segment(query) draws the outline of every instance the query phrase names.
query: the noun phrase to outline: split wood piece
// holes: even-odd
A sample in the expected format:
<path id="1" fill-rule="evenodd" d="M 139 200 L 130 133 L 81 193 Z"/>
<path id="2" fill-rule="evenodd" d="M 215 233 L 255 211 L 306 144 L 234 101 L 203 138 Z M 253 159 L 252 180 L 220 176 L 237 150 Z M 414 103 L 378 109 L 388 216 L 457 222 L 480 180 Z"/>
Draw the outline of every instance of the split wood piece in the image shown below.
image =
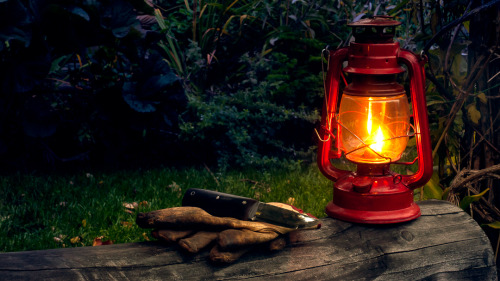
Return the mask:
<path id="1" fill-rule="evenodd" d="M 414 221 L 391 225 L 364 225 L 345 222 L 330 218 L 322 218 L 323 228 L 313 231 L 299 231 L 290 233 L 290 242 L 282 251 L 270 252 L 258 247 L 241 257 L 229 266 L 214 265 L 209 259 L 209 250 L 192 255 L 179 250 L 179 246 L 168 246 L 155 242 L 132 243 L 93 247 L 85 247 L 6 253 L 0 253 L 0 280 L 194 280 L 238 280 L 242 279 L 261 280 L 464 280 L 498 280 L 493 249 L 483 230 L 469 215 L 459 208 L 445 201 L 430 200 L 416 203 L 421 207 L 422 216 Z"/>

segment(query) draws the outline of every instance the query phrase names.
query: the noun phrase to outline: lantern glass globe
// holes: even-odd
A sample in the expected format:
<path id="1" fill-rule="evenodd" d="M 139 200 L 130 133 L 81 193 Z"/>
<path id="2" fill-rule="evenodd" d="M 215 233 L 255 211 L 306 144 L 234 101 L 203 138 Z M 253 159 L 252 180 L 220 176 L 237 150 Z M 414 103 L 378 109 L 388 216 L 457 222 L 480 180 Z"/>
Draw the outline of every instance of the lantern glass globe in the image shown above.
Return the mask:
<path id="1" fill-rule="evenodd" d="M 379 164 L 390 163 L 399 160 L 406 147 L 410 130 L 410 113 L 408 100 L 405 94 L 389 96 L 356 96 L 343 93 L 341 100 L 338 119 L 341 126 L 341 140 L 342 148 L 347 159 L 356 163 L 368 163 Z"/>

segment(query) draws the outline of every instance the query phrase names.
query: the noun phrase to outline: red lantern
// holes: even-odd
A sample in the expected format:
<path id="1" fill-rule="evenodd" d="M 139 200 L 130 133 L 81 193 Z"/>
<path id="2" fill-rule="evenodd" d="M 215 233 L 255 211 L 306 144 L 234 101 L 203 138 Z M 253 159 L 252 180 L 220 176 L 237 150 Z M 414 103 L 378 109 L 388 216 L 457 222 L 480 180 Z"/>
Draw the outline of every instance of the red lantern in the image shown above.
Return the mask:
<path id="1" fill-rule="evenodd" d="M 374 17 L 349 24 L 353 29 L 355 40 L 348 47 L 329 52 L 328 67 L 325 86 L 325 99 L 319 136 L 318 162 L 320 170 L 326 177 L 335 182 L 333 200 L 326 206 L 326 212 L 329 216 L 348 221 L 361 223 L 382 224 L 403 222 L 418 218 L 420 214 L 420 209 L 413 199 L 413 190 L 424 185 L 432 175 L 432 156 L 425 96 L 425 79 L 424 68 L 425 60 L 409 51 L 400 49 L 399 43 L 393 41 L 396 27 L 402 23 L 387 17 Z M 398 163 L 410 136 L 415 136 L 418 155 L 413 163 Z M 405 71 L 400 64 L 406 65 L 410 78 L 410 95 L 413 113 L 411 115 L 407 95 L 403 86 L 397 83 L 396 75 Z M 411 164 L 418 161 L 418 171 L 411 175 L 401 175 L 390 171 L 390 164 Z M 357 164 L 357 170 L 353 172 L 337 168 L 331 163 L 332 159 L 341 158 L 342 152 L 349 161 Z M 341 81 L 346 84 L 344 71 L 352 81 L 340 92 Z M 342 69 L 345 60 L 348 65 Z"/>

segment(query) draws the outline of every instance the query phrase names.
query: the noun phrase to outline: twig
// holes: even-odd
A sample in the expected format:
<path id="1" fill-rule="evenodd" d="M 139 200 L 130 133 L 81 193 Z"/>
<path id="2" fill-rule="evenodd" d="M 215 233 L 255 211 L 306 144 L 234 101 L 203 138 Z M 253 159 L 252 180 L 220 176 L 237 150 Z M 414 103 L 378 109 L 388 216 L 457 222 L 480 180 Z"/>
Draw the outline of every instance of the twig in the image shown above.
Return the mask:
<path id="1" fill-rule="evenodd" d="M 425 24 L 423 12 L 424 9 L 423 4 L 423 0 L 420 0 L 420 9 L 419 13 L 420 19 L 421 30 L 422 34 L 426 35 L 425 28 Z"/>
<path id="2" fill-rule="evenodd" d="M 496 247 L 495 256 L 495 261 L 497 260 L 498 252 L 499 252 L 500 238 L 500 234 L 499 234 Z"/>
<path id="3" fill-rule="evenodd" d="M 445 63 L 444 72 L 448 74 L 449 74 L 449 57 L 451 50 L 453 44 L 460 28 L 461 26 L 460 24 L 456 26 L 453 32 L 452 37 L 448 46 L 447 51 L 445 57 Z"/>
<path id="4" fill-rule="evenodd" d="M 472 152 L 485 138 L 490 132 L 490 130 L 489 129 L 483 137 L 483 135 L 479 135 L 481 136 L 481 139 L 477 142 L 476 143 L 472 149 L 472 151 L 470 151 L 462 157 L 462 159 L 466 159 L 468 155 L 472 153 Z M 492 122 L 492 126 L 494 125 L 500 116 L 500 112 L 498 112 L 496 117 L 495 118 Z M 493 131 L 493 133 L 497 132 L 500 128 L 498 129 Z"/>
<path id="5" fill-rule="evenodd" d="M 252 189 L 255 189 L 257 186 L 262 185 L 260 186 L 264 187 L 268 185 L 265 183 L 260 182 L 255 180 L 249 179 L 242 179 L 239 181 L 244 182 L 249 182 L 253 184 Z"/>
<path id="6" fill-rule="evenodd" d="M 467 20 L 474 15 L 490 7 L 499 3 L 500 3 L 500 0 L 494 0 L 492 1 L 487 3 L 470 11 L 470 12 L 463 15 L 459 18 L 455 20 L 454 20 L 445 26 L 434 35 L 426 44 L 423 49 L 424 52 L 428 54 L 428 51 L 437 39 L 442 37 L 443 33 L 447 32 L 448 30 L 452 28 L 456 25 L 461 23 Z"/>
<path id="7" fill-rule="evenodd" d="M 482 74 L 485 68 L 492 56 L 492 52 L 485 60 L 483 56 L 479 58 L 476 62 L 472 69 L 471 73 L 470 73 L 466 83 L 463 85 L 469 85 L 465 91 L 459 89 L 461 95 L 452 106 L 448 121 L 432 153 L 432 158 L 434 158 L 443 140 L 455 118 L 457 113 L 463 106 L 465 102 L 471 91 L 474 84 L 479 78 Z M 481 64 L 482 66 L 476 74 L 475 77 L 473 74 L 477 71 L 475 71 Z M 449 80 L 455 85 L 451 79 Z"/>
<path id="8" fill-rule="evenodd" d="M 448 149 L 446 149 L 446 155 L 448 159 L 449 163 L 450 161 L 450 166 L 452 167 L 456 174 L 460 173 L 459 172 L 457 167 L 455 167 L 455 165 L 453 163 L 450 153 Z"/>
<path id="9" fill-rule="evenodd" d="M 452 182 L 452 186 L 449 187 L 449 192 L 448 196 L 447 201 L 457 204 L 460 200 L 458 193 L 460 192 L 454 192 L 455 189 L 463 189 L 462 187 L 467 188 L 468 192 L 477 195 L 481 192 L 476 190 L 472 186 L 472 184 L 478 181 L 483 180 L 487 178 L 500 178 L 500 175 L 495 174 L 490 171 L 500 172 L 500 165 L 496 165 L 482 170 L 462 170 L 455 178 Z M 486 200 L 483 196 L 480 199 L 481 204 L 485 205 L 490 213 L 493 217 L 490 216 L 492 220 L 500 220 L 500 212 L 497 207 L 492 204 Z M 471 176 L 467 177 L 467 173 L 471 173 Z"/>
<path id="10" fill-rule="evenodd" d="M 480 202 L 485 204 L 483 205 L 486 205 L 492 213 L 496 216 L 495 220 L 500 220 L 500 212 L 497 207 L 496 207 L 489 202 L 484 198 L 481 198 Z"/>
<path id="11" fill-rule="evenodd" d="M 218 186 L 220 186 L 220 184 L 218 180 L 213 173 L 205 163 L 203 163 L 203 164 L 205 168 L 210 174 L 213 178 L 217 185 Z"/>
<path id="12" fill-rule="evenodd" d="M 471 137 L 471 140 L 468 154 L 470 154 L 471 155 L 470 160 L 468 164 L 468 167 L 470 171 L 472 168 L 472 158 L 473 150 L 474 150 L 473 146 L 475 143 L 475 133 L 474 131 Z M 465 156 L 464 159 L 466 159 Z"/>
<path id="13" fill-rule="evenodd" d="M 500 173 L 500 164 L 480 170 L 472 170 L 464 169 L 458 173 L 456 177 L 452 181 L 449 188 L 449 192 L 448 199 L 452 195 L 458 193 L 467 185 L 484 179 L 489 177 L 493 174 Z"/>
<path id="14" fill-rule="evenodd" d="M 498 72 L 487 81 L 487 83 L 490 83 L 493 79 L 494 81 L 494 77 L 495 79 L 499 74 L 500 76 L 500 71 Z"/>
<path id="15" fill-rule="evenodd" d="M 445 98 L 447 102 L 454 99 L 454 98 L 436 78 L 433 70 L 431 64 L 428 64 L 429 68 L 429 71 L 426 71 L 426 79 L 431 81 L 436 87 L 436 89 L 441 96 Z"/>
<path id="16" fill-rule="evenodd" d="M 490 141 L 486 140 L 486 138 L 475 128 L 473 128 L 476 133 L 480 136 L 482 141 L 484 141 L 495 151 L 499 154 L 500 154 L 500 150 L 493 145 Z"/>

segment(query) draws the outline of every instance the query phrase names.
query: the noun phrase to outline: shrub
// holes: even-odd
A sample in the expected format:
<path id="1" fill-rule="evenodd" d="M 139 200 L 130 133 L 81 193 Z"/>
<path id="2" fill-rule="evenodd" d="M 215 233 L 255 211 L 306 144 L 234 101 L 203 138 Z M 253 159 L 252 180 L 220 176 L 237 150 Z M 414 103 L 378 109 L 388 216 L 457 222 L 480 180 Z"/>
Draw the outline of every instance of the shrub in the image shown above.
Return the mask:
<path id="1" fill-rule="evenodd" d="M 154 49 L 157 43 L 155 32 L 151 31 L 147 16 L 154 10 L 142 1 L 117 0 L 113 1 L 31 1 L 8 0 L 0 2 L 0 55 L 2 80 L 0 102 L 3 106 L 0 110 L 0 151 L 2 162 L 8 165 L 19 165 L 70 162 L 92 158 L 96 162 L 114 162 L 139 160 L 145 156 L 160 160 L 173 151 L 168 144 L 176 144 L 178 135 L 177 116 L 185 105 L 186 99 L 180 81 Z"/>

